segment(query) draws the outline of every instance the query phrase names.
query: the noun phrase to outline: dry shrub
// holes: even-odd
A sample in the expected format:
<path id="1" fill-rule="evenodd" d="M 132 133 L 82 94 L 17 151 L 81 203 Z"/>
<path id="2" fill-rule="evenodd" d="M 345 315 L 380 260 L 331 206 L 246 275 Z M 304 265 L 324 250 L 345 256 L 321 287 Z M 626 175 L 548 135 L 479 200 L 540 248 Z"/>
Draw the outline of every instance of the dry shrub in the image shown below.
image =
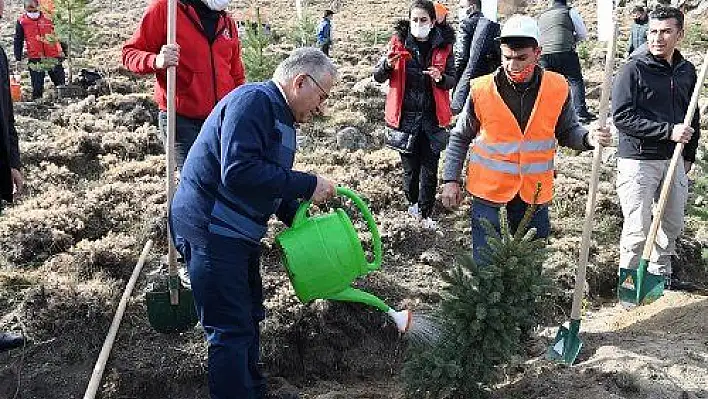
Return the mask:
<path id="1" fill-rule="evenodd" d="M 85 281 L 94 277 L 97 272 L 105 273 L 116 279 L 125 279 L 129 278 L 137 258 L 138 250 L 136 244 L 138 240 L 125 234 L 109 232 L 106 236 L 94 241 L 84 239 L 71 248 L 67 252 L 54 257 L 43 266 L 52 271 L 70 272 L 81 281 Z"/>
<path id="2" fill-rule="evenodd" d="M 38 165 L 28 164 L 24 169 L 24 175 L 26 180 L 25 189 L 25 195 L 30 196 L 34 196 L 52 190 L 67 190 L 74 186 L 78 183 L 79 179 L 78 175 L 71 171 L 66 166 L 62 166 L 46 161 L 41 161 Z"/>

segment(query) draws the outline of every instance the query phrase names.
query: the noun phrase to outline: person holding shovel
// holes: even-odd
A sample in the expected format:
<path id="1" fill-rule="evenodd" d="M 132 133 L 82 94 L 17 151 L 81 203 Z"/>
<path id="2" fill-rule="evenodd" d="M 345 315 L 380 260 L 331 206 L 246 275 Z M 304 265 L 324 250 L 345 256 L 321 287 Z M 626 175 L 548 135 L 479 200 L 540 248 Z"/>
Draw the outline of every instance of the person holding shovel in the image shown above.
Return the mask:
<path id="1" fill-rule="evenodd" d="M 386 145 L 400 152 L 404 173 L 403 189 L 410 204 L 409 213 L 421 221 L 424 227 L 434 229 L 438 226 L 431 218 L 434 206 L 437 183 L 438 160 L 447 140 L 447 129 L 452 119 L 449 91 L 455 86 L 453 45 L 454 41 L 454 30 L 448 25 L 437 26 L 434 4 L 427 0 L 415 0 L 409 8 L 409 19 L 400 21 L 396 25 L 386 53 L 377 64 L 373 76 L 375 81 L 382 83 L 388 80 L 390 88 L 387 95 L 385 108 L 386 136 Z"/>
<path id="2" fill-rule="evenodd" d="M 466 188 L 472 196 L 472 226 L 473 258 L 480 263 L 486 263 L 483 248 L 487 247 L 487 234 L 481 222 L 485 218 L 499 231 L 499 207 L 506 206 L 510 230 L 515 232 L 529 205 L 537 205 L 529 226 L 537 229 L 537 237 L 544 238 L 550 235 L 549 205 L 553 196 L 554 158 L 557 146 L 561 145 L 580 150 L 592 149 L 598 143 L 607 146 L 612 142 L 609 129 L 594 129 L 591 134 L 581 126 L 573 109 L 568 83 L 562 75 L 543 69 L 537 65 L 541 54 L 538 24 L 529 16 L 513 15 L 504 25 L 501 31 L 502 66 L 494 73 L 472 80 L 470 96 L 452 131 L 446 154 L 443 173 L 444 184 L 442 198 L 443 205 L 449 208 L 458 206 L 462 198 L 459 180 L 462 168 L 469 149 Z"/>
<path id="3" fill-rule="evenodd" d="M 178 170 L 182 168 L 187 155 L 205 120 L 217 102 L 231 91 L 245 82 L 245 74 L 241 56 L 241 48 L 236 22 L 224 11 L 230 0 L 177 0 L 177 45 L 167 45 L 167 0 L 158 0 L 150 4 L 138 28 L 122 48 L 122 63 L 130 71 L 140 74 L 155 73 L 156 79 L 154 96 L 160 110 L 158 120 L 163 143 L 167 143 L 167 105 L 166 92 L 167 68 L 177 66 L 175 156 Z"/>
<path id="4" fill-rule="evenodd" d="M 676 254 L 676 240 L 683 228 L 684 213 L 688 195 L 688 174 L 695 160 L 699 137 L 699 113 L 696 112 L 690 125 L 683 124 L 697 77 L 695 66 L 676 49 L 684 34 L 684 17 L 682 11 L 672 7 L 659 7 L 650 13 L 647 47 L 638 50 L 619 72 L 614 82 L 612 96 L 612 115 L 619 137 L 616 186 L 624 218 L 620 247 L 619 268 L 637 269 L 652 221 L 652 208 L 668 169 L 676 143 L 684 143 L 683 162 L 678 162 L 652 254 L 647 270 L 654 275 L 664 275 L 667 288 L 671 288 L 672 276 L 671 257 Z"/>
<path id="5" fill-rule="evenodd" d="M 337 70 L 329 58 L 317 48 L 302 48 L 295 51 L 277 67 L 271 81 L 245 85 L 235 90 L 220 101 L 208 117 L 187 158 L 169 215 L 177 249 L 187 262 L 197 311 L 208 341 L 209 390 L 212 399 L 233 399 L 264 398 L 264 380 L 258 369 L 259 355 L 259 322 L 264 319 L 262 287 L 259 268 L 260 242 L 267 230 L 268 219 L 274 214 L 289 226 L 302 199 L 321 202 L 335 195 L 335 184 L 323 177 L 292 170 L 296 147 L 295 123 L 306 123 L 320 113 L 336 78 Z"/>

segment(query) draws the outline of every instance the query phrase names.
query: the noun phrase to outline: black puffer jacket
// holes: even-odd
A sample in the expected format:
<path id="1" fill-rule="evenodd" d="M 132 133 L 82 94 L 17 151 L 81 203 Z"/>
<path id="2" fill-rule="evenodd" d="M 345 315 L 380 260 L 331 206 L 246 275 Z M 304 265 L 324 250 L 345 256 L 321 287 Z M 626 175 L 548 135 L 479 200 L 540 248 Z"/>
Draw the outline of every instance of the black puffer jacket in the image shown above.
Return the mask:
<path id="1" fill-rule="evenodd" d="M 683 123 L 697 77 L 694 65 L 688 61 L 676 50 L 672 65 L 651 55 L 643 45 L 622 68 L 615 79 L 612 94 L 612 112 L 614 123 L 619 133 L 618 155 L 623 158 L 647 160 L 665 160 L 671 158 L 676 144 L 670 138 L 674 125 Z M 694 163 L 700 134 L 699 112 L 696 112 L 691 124 L 695 131 L 691 139 L 683 149 L 683 158 Z"/>
<path id="2" fill-rule="evenodd" d="M 0 89 L 0 199 L 11 202 L 13 198 L 13 184 L 11 176 L 11 168 L 20 169 L 20 158 L 17 133 L 14 120 L 13 107 L 10 94 L 8 61 L 5 51 L 0 46 L 0 80 L 1 84 Z M 0 211 L 2 204 L 0 200 Z"/>
<path id="3" fill-rule="evenodd" d="M 483 17 L 482 12 L 475 12 L 461 22 L 455 49 L 455 64 L 457 84 L 454 91 L 452 103 L 453 114 L 458 114 L 463 108 L 470 89 L 470 81 L 475 78 L 492 73 L 501 65 L 501 50 L 496 38 L 500 36 L 501 29 L 499 24 Z M 475 33 L 479 25 L 481 30 L 474 41 Z M 484 23 L 480 24 L 483 19 Z"/>
<path id="4" fill-rule="evenodd" d="M 406 76 L 404 96 L 399 130 L 404 132 L 413 133 L 421 129 L 427 133 L 434 133 L 430 130 L 437 130 L 438 126 L 432 89 L 433 83 L 442 89 L 451 90 L 455 85 L 454 55 L 451 51 L 446 61 L 445 70 L 441 81 L 435 84 L 431 78 L 423 73 L 431 64 L 432 49 L 454 44 L 454 29 L 448 25 L 437 26 L 432 29 L 429 36 L 429 41 L 432 46 L 424 60 L 419 49 L 419 44 L 409 32 L 409 21 L 401 20 L 394 26 L 394 32 L 405 45 L 412 57 L 406 64 Z M 387 55 L 385 53 L 374 70 L 374 79 L 381 84 L 390 78 L 392 70 L 387 67 L 386 62 Z"/>

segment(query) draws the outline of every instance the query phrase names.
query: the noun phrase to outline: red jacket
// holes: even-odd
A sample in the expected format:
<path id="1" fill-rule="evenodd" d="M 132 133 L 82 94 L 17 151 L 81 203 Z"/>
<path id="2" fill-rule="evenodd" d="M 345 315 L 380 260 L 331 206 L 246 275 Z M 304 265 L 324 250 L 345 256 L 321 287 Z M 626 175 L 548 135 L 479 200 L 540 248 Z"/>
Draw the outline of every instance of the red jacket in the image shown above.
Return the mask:
<path id="1" fill-rule="evenodd" d="M 31 59 L 50 58 L 56 58 L 62 55 L 60 43 L 56 40 L 52 40 L 50 36 L 54 36 L 54 26 L 51 20 L 45 17 L 44 13 L 40 13 L 39 19 L 34 20 L 23 14 L 17 21 L 22 27 L 25 42 L 27 49 L 27 58 Z"/>
<path id="2" fill-rule="evenodd" d="M 402 56 L 397 60 L 398 64 L 391 74 L 389 81 L 389 89 L 386 100 L 385 109 L 385 120 L 388 125 L 394 128 L 398 128 L 399 126 L 405 90 L 406 64 L 406 56 Z M 449 126 L 452 116 L 450 105 L 450 100 L 449 91 L 441 88 L 433 84 L 432 87 L 436 110 L 436 114 L 439 126 L 445 128 Z M 442 71 L 445 71 L 446 61 L 452 49 L 452 45 L 447 45 L 443 47 L 436 47 L 432 49 L 431 65 L 436 67 Z M 404 44 L 396 34 L 390 40 L 389 44 L 393 52 L 404 54 L 409 53 Z"/>
<path id="3" fill-rule="evenodd" d="M 205 119 L 218 101 L 232 90 L 246 82 L 241 56 L 241 48 L 236 25 L 232 18 L 225 13 L 220 17 L 217 25 L 215 42 L 211 43 L 203 32 L 199 17 L 193 8 L 177 0 L 176 41 L 180 48 L 180 59 L 177 68 L 176 99 L 176 112 L 182 116 L 195 119 Z M 154 98 L 161 110 L 166 110 L 166 70 L 156 70 L 154 66 L 156 57 L 162 46 L 166 44 L 167 26 L 167 0 L 156 0 L 148 8 L 138 29 L 130 40 L 125 43 L 122 50 L 123 64 L 131 71 L 142 74 L 156 73 L 156 78 Z"/>

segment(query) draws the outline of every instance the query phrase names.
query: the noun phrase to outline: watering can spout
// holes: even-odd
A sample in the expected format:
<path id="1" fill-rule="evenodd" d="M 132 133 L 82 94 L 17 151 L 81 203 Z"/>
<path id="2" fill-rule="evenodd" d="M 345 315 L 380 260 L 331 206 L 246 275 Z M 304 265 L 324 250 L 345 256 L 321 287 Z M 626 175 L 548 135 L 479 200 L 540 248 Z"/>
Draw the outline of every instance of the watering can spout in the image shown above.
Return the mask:
<path id="1" fill-rule="evenodd" d="M 383 312 L 388 312 L 391 308 L 380 299 L 372 294 L 350 287 L 348 287 L 340 292 L 325 298 L 328 299 L 340 301 L 356 302 L 365 304 L 376 308 Z"/>

